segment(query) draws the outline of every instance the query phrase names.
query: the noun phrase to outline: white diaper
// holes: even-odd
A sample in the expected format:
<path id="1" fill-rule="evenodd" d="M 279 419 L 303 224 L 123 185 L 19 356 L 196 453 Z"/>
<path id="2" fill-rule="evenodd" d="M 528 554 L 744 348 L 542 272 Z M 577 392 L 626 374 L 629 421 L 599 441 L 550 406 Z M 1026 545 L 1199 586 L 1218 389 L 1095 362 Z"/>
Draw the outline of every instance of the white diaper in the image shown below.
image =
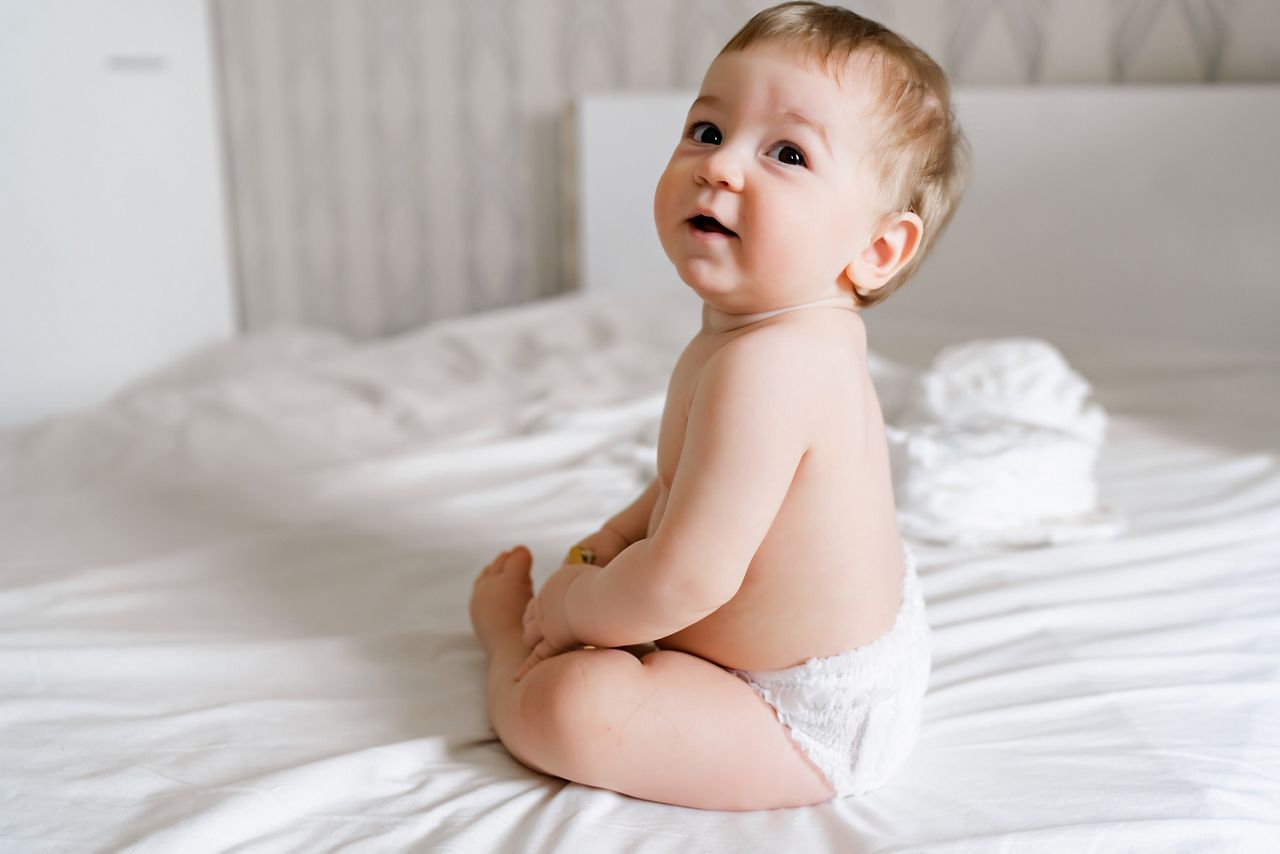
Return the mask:
<path id="1" fill-rule="evenodd" d="M 901 604 L 895 622 L 888 632 L 867 645 L 826 658 L 813 658 L 790 668 L 766 671 L 729 670 L 748 682 L 773 709 L 796 743 L 829 780 L 838 797 L 864 794 L 885 784 L 905 761 L 916 742 L 931 663 L 931 640 L 913 554 L 908 549 Z"/>

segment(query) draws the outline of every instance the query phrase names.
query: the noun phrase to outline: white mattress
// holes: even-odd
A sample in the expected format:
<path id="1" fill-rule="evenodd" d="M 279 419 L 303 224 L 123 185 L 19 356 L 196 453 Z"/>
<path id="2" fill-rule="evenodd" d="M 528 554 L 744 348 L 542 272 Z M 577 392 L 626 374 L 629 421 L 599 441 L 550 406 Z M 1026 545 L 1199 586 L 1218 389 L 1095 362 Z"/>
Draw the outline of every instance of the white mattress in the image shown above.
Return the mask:
<path id="1" fill-rule="evenodd" d="M 1057 343 L 1096 387 L 1112 423 L 1100 466 L 1102 499 L 1129 521 L 1120 540 L 1020 550 L 916 546 L 937 649 L 920 745 L 896 782 L 866 798 L 767 813 L 712 813 L 658 805 L 541 776 L 516 763 L 492 734 L 484 710 L 484 658 L 471 633 L 465 607 L 474 573 L 501 548 L 527 543 L 541 582 L 570 544 L 632 498 L 650 477 L 664 382 L 698 317 L 689 301 L 572 296 L 437 325 L 389 342 L 360 346 L 308 331 L 260 335 L 175 367 L 94 410 L 0 433 L 0 849 L 7 851 L 777 851 L 1280 851 L 1280 431 L 1279 358 L 1127 353 L 1100 345 Z M 941 343 L 964 339 L 963 330 L 881 329 L 870 313 L 873 347 L 916 366 Z M 886 404 L 895 399 L 894 372 L 878 374 Z"/>

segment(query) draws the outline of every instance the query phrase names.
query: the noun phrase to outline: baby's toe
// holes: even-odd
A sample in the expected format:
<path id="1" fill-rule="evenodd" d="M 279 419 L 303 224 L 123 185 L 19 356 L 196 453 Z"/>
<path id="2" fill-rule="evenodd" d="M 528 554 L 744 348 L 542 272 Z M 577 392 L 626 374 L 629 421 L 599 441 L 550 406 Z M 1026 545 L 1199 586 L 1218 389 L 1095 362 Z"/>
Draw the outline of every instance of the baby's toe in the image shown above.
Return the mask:
<path id="1" fill-rule="evenodd" d="M 505 553 L 499 562 L 501 567 L 505 570 L 511 570 L 518 574 L 527 576 L 531 570 L 532 555 L 524 546 L 517 546 L 516 548 Z"/>
<path id="2" fill-rule="evenodd" d="M 486 650 L 492 650 L 503 638 L 518 643 L 523 631 L 522 618 L 532 594 L 532 585 L 528 572 L 528 565 L 531 559 L 526 550 L 524 555 L 505 552 L 481 572 L 473 587 L 470 603 L 470 616 L 477 635 Z"/>
<path id="3" fill-rule="evenodd" d="M 477 577 L 477 580 L 498 574 L 504 564 L 508 552 L 500 552 L 496 558 L 483 568 Z"/>

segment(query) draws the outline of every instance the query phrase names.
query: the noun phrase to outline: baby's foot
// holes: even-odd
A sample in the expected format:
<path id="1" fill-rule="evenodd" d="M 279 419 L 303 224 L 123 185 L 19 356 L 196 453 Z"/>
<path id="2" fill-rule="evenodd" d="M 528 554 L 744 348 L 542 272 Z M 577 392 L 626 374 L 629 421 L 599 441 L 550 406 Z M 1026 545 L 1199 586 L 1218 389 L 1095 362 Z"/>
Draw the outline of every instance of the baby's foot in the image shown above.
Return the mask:
<path id="1" fill-rule="evenodd" d="M 522 622 L 524 611 L 533 593 L 531 574 L 532 555 L 525 547 L 519 546 L 512 550 L 502 552 L 496 559 L 483 569 L 475 581 L 470 602 L 470 615 L 475 633 L 487 653 L 492 653 L 499 645 L 522 642 Z"/>

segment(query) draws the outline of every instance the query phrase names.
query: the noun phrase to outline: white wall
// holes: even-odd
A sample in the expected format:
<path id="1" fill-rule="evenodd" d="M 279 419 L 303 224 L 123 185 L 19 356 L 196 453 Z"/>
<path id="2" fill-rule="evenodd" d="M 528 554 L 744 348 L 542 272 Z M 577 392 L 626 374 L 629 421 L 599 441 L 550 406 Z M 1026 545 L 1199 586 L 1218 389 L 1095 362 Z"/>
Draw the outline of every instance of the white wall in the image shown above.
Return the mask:
<path id="1" fill-rule="evenodd" d="M 956 116 L 973 147 L 973 175 L 952 223 L 911 283 L 868 315 L 874 327 L 955 324 L 968 335 L 1045 337 L 1063 348 L 1071 339 L 1218 352 L 1275 354 L 1280 348 L 1276 325 L 1280 260 L 1275 199 L 1280 197 L 1280 173 L 1273 164 L 1280 147 L 1280 86 L 1274 85 L 1106 87 L 956 87 Z M 572 122 L 577 169 L 571 191 L 580 241 L 573 256 L 583 288 L 605 291 L 686 290 L 663 252 L 652 223 L 652 190 L 671 153 L 671 128 L 680 128 L 696 90 L 675 94 L 603 94 L 582 98 Z"/>
<path id="2" fill-rule="evenodd" d="M 234 319 L 207 10 L 203 0 L 0 0 L 0 424 L 15 424 L 94 403 L 140 375 L 192 349 L 232 335 Z"/>
<path id="3" fill-rule="evenodd" d="M 558 215 L 561 170 L 560 119 L 565 103 L 584 94 L 697 88 L 709 61 L 751 14 L 777 0 L 380 0 L 376 2 L 298 2 L 294 0 L 212 0 L 224 84 L 239 285 L 246 328 L 297 321 L 337 329 L 362 338 L 398 333 L 428 321 L 558 293 L 569 284 L 560 244 L 570 231 Z M 1254 82 L 1280 80 L 1280 1 L 1270 0 L 839 0 L 910 38 L 936 58 L 956 85 L 1030 86 Z"/>

